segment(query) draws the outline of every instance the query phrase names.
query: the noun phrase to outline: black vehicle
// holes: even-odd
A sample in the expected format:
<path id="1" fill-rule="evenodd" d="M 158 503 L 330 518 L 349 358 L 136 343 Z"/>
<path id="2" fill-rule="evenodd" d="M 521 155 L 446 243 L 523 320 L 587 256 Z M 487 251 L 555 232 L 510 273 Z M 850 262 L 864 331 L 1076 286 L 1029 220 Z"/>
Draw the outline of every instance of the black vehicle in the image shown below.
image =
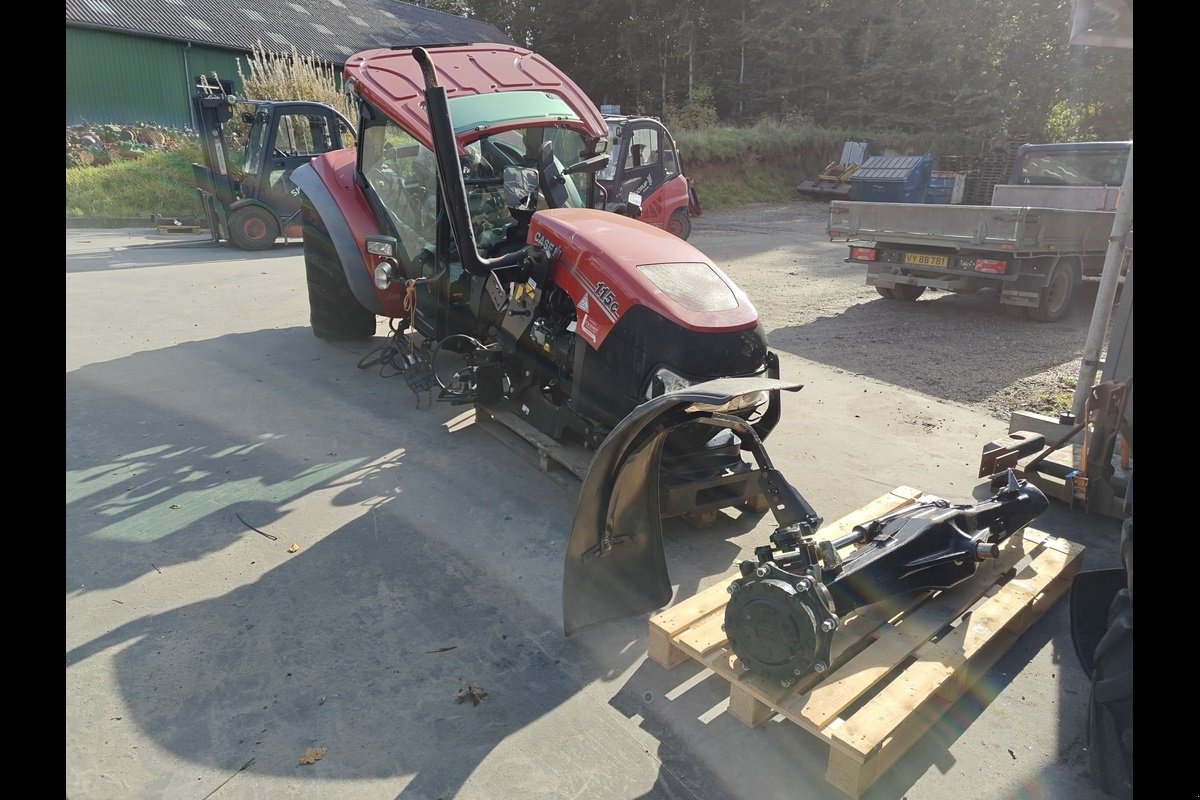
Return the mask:
<path id="1" fill-rule="evenodd" d="M 236 98 L 228 81 L 219 81 L 215 87 L 204 77 L 199 78 L 192 101 L 206 164 L 192 164 L 213 241 L 227 241 L 244 250 L 269 249 L 280 236 L 301 239 L 300 194 L 290 179 L 293 171 L 321 154 L 351 145 L 354 127 L 344 116 L 327 104 L 308 101 L 252 101 Z M 236 111 L 245 127 L 245 143 L 238 153 L 233 152 L 229 125 Z"/>

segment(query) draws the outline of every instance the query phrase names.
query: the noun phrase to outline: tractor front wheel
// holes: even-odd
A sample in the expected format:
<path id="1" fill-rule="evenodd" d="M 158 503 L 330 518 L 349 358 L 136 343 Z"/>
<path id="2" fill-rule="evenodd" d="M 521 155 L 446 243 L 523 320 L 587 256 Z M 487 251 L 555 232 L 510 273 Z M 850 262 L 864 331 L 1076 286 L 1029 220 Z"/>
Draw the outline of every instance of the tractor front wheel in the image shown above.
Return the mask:
<path id="1" fill-rule="evenodd" d="M 325 225 L 313 207 L 306 202 L 302 211 L 304 256 L 310 309 L 310 321 L 314 335 L 324 340 L 348 340 L 369 338 L 374 335 L 376 328 L 376 315 L 361 305 L 353 294 Z"/>
<path id="2" fill-rule="evenodd" d="M 268 249 L 273 246 L 280 233 L 279 225 L 273 214 L 260 206 L 247 206 L 237 210 L 229 216 L 229 236 L 232 243 L 240 249 L 256 251 Z"/>
<path id="3" fill-rule="evenodd" d="M 681 239 L 687 240 L 690 235 L 691 229 L 691 223 L 689 214 L 687 208 L 682 208 L 676 210 L 671 216 L 668 221 L 666 230 Z"/>

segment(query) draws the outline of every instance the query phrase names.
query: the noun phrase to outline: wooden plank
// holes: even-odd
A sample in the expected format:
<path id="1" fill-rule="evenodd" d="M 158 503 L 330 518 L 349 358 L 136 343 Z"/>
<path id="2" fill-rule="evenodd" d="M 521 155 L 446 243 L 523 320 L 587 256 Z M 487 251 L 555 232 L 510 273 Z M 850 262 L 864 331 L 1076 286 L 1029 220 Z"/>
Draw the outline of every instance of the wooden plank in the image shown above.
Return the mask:
<path id="1" fill-rule="evenodd" d="M 728 600 L 727 585 L 732 576 L 651 617 L 649 622 L 647 656 L 658 664 L 669 669 L 688 659 L 691 655 L 675 645 L 673 640 L 683 631 L 714 612 L 723 610 Z"/>
<path id="2" fill-rule="evenodd" d="M 754 694 L 738 683 L 731 683 L 728 711 L 732 716 L 751 728 L 756 728 L 773 717 L 775 712 L 771 705 L 762 701 Z"/>
<path id="3" fill-rule="evenodd" d="M 840 727 L 835 737 L 837 743 L 847 745 L 864 758 L 879 747 L 918 705 L 937 692 L 986 644 L 1002 631 L 1020 612 L 1030 610 L 1037 596 L 1054 581 L 1067 586 L 1077 566 L 1070 568 L 1062 553 L 1046 547 L 1033 560 L 1035 575 L 1022 581 L 1009 581 L 997 593 L 969 612 L 963 622 L 939 642 L 927 644 L 917 651 L 918 660 L 906 667 L 899 676 L 885 687 Z M 940 692 L 941 696 L 956 700 L 967 687 L 961 682 L 953 693 Z M 1038 542 L 1022 540 L 1025 553 L 1038 549 Z M 1083 548 L 1079 548 L 1069 563 L 1076 562 Z M 943 595 L 952 592 L 968 584 L 961 584 Z M 1050 604 L 1042 603 L 1041 614 Z M 1045 563 L 1037 564 L 1044 557 Z"/>
<path id="4" fill-rule="evenodd" d="M 814 537 L 818 541 L 838 538 L 850 532 L 854 526 L 867 522 L 912 504 L 924 495 L 920 490 L 906 486 L 900 486 L 831 523 L 823 525 Z"/>
<path id="5" fill-rule="evenodd" d="M 909 716 L 908 724 L 885 742 L 875 757 L 865 761 L 835 747 L 831 747 L 825 776 L 826 781 L 852 798 L 859 798 L 868 789 L 905 753 L 931 729 L 945 714 L 954 703 L 936 696 Z"/>

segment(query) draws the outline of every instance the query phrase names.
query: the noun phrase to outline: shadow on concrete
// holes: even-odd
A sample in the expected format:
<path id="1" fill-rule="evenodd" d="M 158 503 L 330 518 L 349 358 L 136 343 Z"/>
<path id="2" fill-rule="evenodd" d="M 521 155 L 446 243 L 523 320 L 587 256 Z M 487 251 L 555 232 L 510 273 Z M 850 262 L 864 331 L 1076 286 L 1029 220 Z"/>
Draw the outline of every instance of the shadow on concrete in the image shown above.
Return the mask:
<path id="1" fill-rule="evenodd" d="M 303 253 L 303 244 L 299 240 L 285 243 L 281 240 L 270 249 L 262 251 L 244 251 L 223 243 L 215 243 L 211 239 L 178 241 L 163 237 L 163 241 L 129 243 L 123 242 L 118 246 L 110 246 L 105 242 L 112 242 L 111 234 L 105 233 L 91 239 L 84 235 L 77 236 L 72 240 L 75 248 L 66 255 L 66 274 L 72 274 L 174 266 L 179 264 L 179 250 L 188 251 L 189 260 L 198 263 L 293 258 Z"/>
<path id="2" fill-rule="evenodd" d="M 584 731 L 564 742 L 560 723 L 537 724 L 595 681 L 617 681 L 644 652 L 644 619 L 613 624 L 599 638 L 563 638 L 560 611 L 562 560 L 576 498 L 475 426 L 450 434 L 445 426 L 463 409 L 439 404 L 418 412 L 405 385 L 353 367 L 360 353 L 328 345 L 299 328 L 232 335 L 138 354 L 68 372 L 66 550 L 69 784 L 121 769 L 104 763 L 148 740 L 193 770 L 142 764 L 148 774 L 123 776 L 133 797 L 185 790 L 200 797 L 230 776 L 245 788 L 271 776 L 338 784 L 393 778 L 413 800 L 454 796 L 500 742 L 518 734 L 528 743 L 514 752 L 540 754 L 533 769 L 505 771 L 506 787 L 535 796 L 572 795 L 582 786 L 606 786 L 613 797 L 636 796 L 659 769 L 653 758 L 623 747 L 597 762 L 596 740 L 622 731 Z M 689 534 L 675 525 L 667 535 L 668 556 L 681 597 L 695 592 L 699 578 L 724 570 L 738 552 L 727 540 L 753 522 L 744 518 Z M 119 718 L 95 717 L 91 709 L 115 688 Z M 296 762 L 307 747 L 328 747 L 326 758 L 301 770 Z M 457 693 L 474 684 L 488 693 L 479 705 L 455 702 Z M 107 609 L 122 621 L 111 625 L 91 618 Z M 679 797 L 667 788 L 645 796 Z"/>

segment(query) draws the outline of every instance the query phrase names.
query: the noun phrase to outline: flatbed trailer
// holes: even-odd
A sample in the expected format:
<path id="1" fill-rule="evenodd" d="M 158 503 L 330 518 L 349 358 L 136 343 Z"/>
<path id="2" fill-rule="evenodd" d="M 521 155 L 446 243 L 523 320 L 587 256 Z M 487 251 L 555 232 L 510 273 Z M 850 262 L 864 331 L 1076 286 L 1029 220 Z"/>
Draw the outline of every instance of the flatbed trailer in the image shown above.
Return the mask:
<path id="1" fill-rule="evenodd" d="M 867 266 L 866 282 L 886 298 L 913 302 L 928 288 L 968 293 L 988 286 L 999 290 L 1001 304 L 1046 323 L 1066 316 L 1082 282 L 1100 280 L 1115 219 L 1119 190 L 1107 183 L 1120 180 L 1119 170 L 1101 178 L 1073 173 L 1062 179 L 1050 170 L 1098 162 L 1114 164 L 1129 147 L 1128 143 L 1086 143 L 1077 145 L 1046 145 L 1021 148 L 1026 157 L 1014 170 L 1013 183 L 995 186 L 991 205 L 954 205 L 831 200 L 827 230 L 831 240 L 849 243 L 847 262 Z M 1050 180 L 1091 180 L 1092 185 L 1050 184 Z"/>

